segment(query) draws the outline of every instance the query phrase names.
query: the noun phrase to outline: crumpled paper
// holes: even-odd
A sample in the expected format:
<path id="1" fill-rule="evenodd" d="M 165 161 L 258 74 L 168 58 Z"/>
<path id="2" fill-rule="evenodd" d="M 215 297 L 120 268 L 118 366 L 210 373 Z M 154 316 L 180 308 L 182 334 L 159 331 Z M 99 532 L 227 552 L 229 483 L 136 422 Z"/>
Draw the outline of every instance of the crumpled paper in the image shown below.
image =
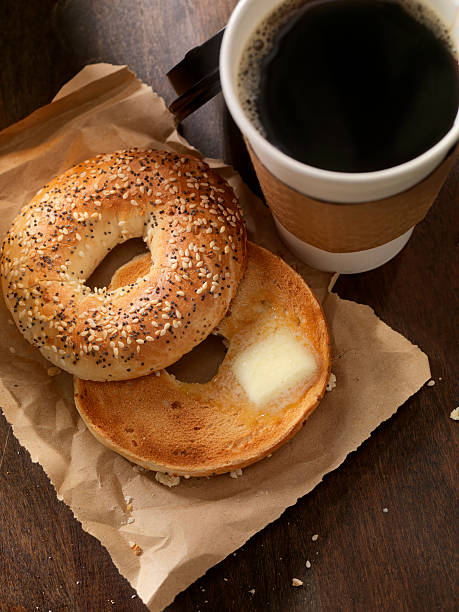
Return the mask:
<path id="1" fill-rule="evenodd" d="M 50 377 L 50 365 L 19 335 L 4 304 L 0 300 L 0 404 L 19 441 L 44 468 L 56 490 L 58 497 L 68 504 L 84 529 L 99 539 L 108 550 L 119 571 L 126 576 L 151 611 L 162 610 L 183 589 L 241 545 L 319 483 L 325 474 L 339 466 L 371 433 L 430 378 L 428 359 L 420 349 L 379 320 L 369 307 L 344 300 L 328 291 L 332 275 L 312 270 L 289 254 L 278 239 L 270 214 L 263 204 L 250 192 L 232 168 L 216 160 L 206 160 L 231 182 L 244 208 L 250 238 L 282 256 L 302 274 L 322 302 L 330 328 L 333 354 L 332 370 L 337 379 L 337 387 L 328 394 L 295 438 L 267 459 L 244 470 L 243 476 L 235 480 L 226 475 L 211 478 L 183 480 L 178 487 L 168 489 L 155 481 L 155 474 L 144 471 L 98 443 L 85 427 L 74 406 L 72 377 L 64 372 Z M 160 97 L 125 67 L 98 64 L 86 67 L 61 90 L 53 102 L 0 133 L 0 235 L 1 239 L 21 207 L 51 178 L 92 155 L 132 146 L 162 148 L 174 151 L 199 153 L 176 132 L 174 120 Z M 133 541 L 144 551 L 138 557 L 131 548 Z M 117 267 L 117 253 L 109 260 L 113 270 Z"/>

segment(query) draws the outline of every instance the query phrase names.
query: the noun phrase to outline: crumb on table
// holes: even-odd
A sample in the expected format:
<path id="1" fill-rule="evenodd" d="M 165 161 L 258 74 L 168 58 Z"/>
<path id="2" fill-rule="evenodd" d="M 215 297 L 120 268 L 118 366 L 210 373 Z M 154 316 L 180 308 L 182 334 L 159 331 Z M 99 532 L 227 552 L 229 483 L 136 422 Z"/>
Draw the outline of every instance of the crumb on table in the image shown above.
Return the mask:
<path id="1" fill-rule="evenodd" d="M 303 581 L 297 578 L 293 578 L 292 581 L 292 586 L 297 587 L 303 586 Z"/>

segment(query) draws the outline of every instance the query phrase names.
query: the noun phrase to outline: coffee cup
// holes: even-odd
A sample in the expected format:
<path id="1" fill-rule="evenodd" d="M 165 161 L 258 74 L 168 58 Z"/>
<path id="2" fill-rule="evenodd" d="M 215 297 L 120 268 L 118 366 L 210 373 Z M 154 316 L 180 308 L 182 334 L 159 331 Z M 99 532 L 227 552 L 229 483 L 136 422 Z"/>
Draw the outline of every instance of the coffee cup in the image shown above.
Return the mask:
<path id="1" fill-rule="evenodd" d="M 422 220 L 435 200 L 453 162 L 459 138 L 459 118 L 456 112 L 453 124 L 438 142 L 414 158 L 394 166 L 374 171 L 358 172 L 347 172 L 324 169 L 298 160 L 274 144 L 257 128 L 244 107 L 238 87 L 238 77 L 244 52 L 255 30 L 272 11 L 283 3 L 278 0 L 240 0 L 227 24 L 220 49 L 219 72 L 222 91 L 228 108 L 245 140 L 267 203 L 271 210 L 281 238 L 292 252 L 308 264 L 318 269 L 343 273 L 357 273 L 377 268 L 392 258 L 406 245 L 417 223 Z M 450 40 L 459 47 L 459 21 L 457 0 L 422 0 L 422 4 L 436 13 L 448 31 Z"/>

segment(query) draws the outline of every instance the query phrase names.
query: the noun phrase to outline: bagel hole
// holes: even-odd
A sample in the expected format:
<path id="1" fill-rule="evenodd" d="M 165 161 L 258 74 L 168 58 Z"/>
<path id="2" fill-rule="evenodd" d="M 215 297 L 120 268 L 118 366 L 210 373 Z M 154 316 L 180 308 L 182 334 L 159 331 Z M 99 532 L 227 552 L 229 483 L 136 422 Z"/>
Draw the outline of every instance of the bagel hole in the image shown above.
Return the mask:
<path id="1" fill-rule="evenodd" d="M 186 354 L 178 361 L 167 368 L 167 372 L 175 376 L 176 379 L 182 382 L 203 384 L 211 380 L 217 373 L 227 351 L 225 344 L 226 339 L 221 336 L 214 334 L 210 334 L 207 338 Z"/>
<path id="2" fill-rule="evenodd" d="M 96 288 L 108 287 L 115 272 L 122 266 L 138 256 L 147 254 L 149 252 L 142 238 L 133 238 L 115 246 L 104 258 L 86 281 L 86 285 L 94 291 Z"/>

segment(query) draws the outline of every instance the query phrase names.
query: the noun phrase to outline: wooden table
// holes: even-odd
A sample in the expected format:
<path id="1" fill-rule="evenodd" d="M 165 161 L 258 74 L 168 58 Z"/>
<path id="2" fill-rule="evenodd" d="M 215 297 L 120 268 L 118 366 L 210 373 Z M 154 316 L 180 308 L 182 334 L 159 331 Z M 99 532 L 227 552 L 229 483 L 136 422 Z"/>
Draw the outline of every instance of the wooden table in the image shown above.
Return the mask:
<path id="1" fill-rule="evenodd" d="M 424 388 L 373 434 L 340 468 L 284 515 L 177 597 L 170 611 L 236 611 L 435 610 L 453 610 L 458 602 L 454 568 L 457 489 L 455 485 L 458 425 L 448 415 L 458 403 L 453 394 L 457 362 L 454 289 L 458 287 L 454 256 L 459 177 L 457 164 L 432 211 L 418 228 L 406 249 L 393 261 L 373 272 L 341 278 L 335 288 L 341 296 L 371 305 L 382 319 L 419 345 L 429 355 L 435 386 Z M 203 41 L 224 25 L 237 0 L 29 0 L 22 2 L 3 0 L 0 7 L 0 93 L 0 127 L 6 127 L 51 100 L 61 85 L 87 63 L 102 61 L 127 64 L 170 103 L 175 96 L 164 74 L 193 46 Z M 97 540 L 82 531 L 68 507 L 59 502 L 42 469 L 16 441 L 5 418 L 0 418 L 0 611 L 138 611 L 146 609 Z M 256 184 L 238 134 L 219 96 L 183 123 L 186 137 L 208 156 L 221 157 L 234 164 L 254 189 Z M 290 579 L 300 574 L 305 587 L 293 590 Z M 311 527 L 320 537 L 314 544 L 311 540 Z M 312 560 L 312 569 L 305 569 L 306 559 Z"/>

